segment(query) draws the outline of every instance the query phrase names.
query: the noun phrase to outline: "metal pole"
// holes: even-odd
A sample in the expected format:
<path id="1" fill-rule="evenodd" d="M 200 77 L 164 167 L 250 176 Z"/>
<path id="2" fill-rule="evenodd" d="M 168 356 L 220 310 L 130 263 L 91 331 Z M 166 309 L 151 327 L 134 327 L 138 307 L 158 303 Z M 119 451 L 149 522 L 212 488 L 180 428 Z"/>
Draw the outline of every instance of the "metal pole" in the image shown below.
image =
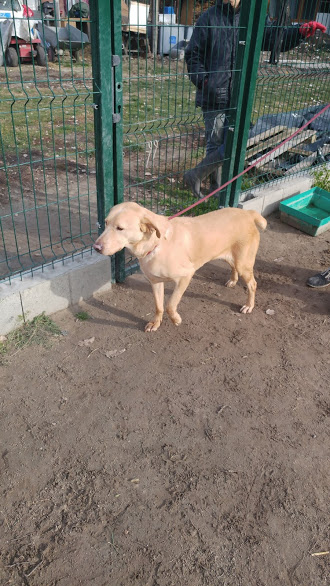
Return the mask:
<path id="1" fill-rule="evenodd" d="M 94 118 L 97 195 L 98 222 L 100 233 L 104 228 L 105 217 L 114 204 L 113 129 L 112 113 L 113 109 L 113 88 L 112 57 L 110 33 L 111 20 L 110 15 L 110 0 L 96 0 L 90 3 L 91 20 L 92 56 L 93 78 L 93 96 Z"/>
<path id="2" fill-rule="evenodd" d="M 158 43 L 158 31 L 159 9 L 159 0 L 152 0 L 152 51 L 153 55 L 157 55 Z"/>
<path id="3" fill-rule="evenodd" d="M 280 13 L 277 24 L 276 30 L 276 34 L 269 61 L 270 64 L 277 64 L 279 57 L 281 49 L 283 38 L 283 28 L 287 23 L 289 19 L 290 8 L 289 7 L 289 0 L 283 0 L 280 9 Z"/>
<path id="4" fill-rule="evenodd" d="M 112 76 L 113 100 L 112 111 L 113 133 L 113 175 L 114 203 L 115 205 L 123 201 L 124 182 L 123 173 L 123 92 L 122 69 L 122 29 L 121 6 L 121 0 L 113 0 L 110 4 L 111 34 L 112 52 Z M 121 251 L 115 255 L 115 275 L 116 281 L 121 282 L 125 280 L 125 252 Z"/>
<path id="5" fill-rule="evenodd" d="M 242 3 L 241 25 L 243 30 L 246 22 L 246 43 L 240 79 L 236 79 L 234 84 L 233 99 L 237 99 L 237 118 L 238 122 L 234 132 L 234 139 L 235 157 L 233 166 L 231 170 L 231 177 L 238 175 L 244 168 L 245 157 L 253 103 L 260 57 L 268 0 L 256 0 L 253 3 L 253 8 L 246 3 Z M 240 191 L 241 181 L 240 177 L 232 186 L 230 197 L 229 205 L 233 206 L 237 206 Z"/>
<path id="6" fill-rule="evenodd" d="M 256 10 L 256 5 L 260 5 L 260 2 L 267 2 L 267 0 L 250 0 L 250 2 L 241 2 L 240 19 L 238 34 L 238 41 L 234 69 L 233 87 L 228 115 L 229 127 L 228 131 L 224 161 L 222 171 L 221 183 L 226 184 L 235 174 L 235 161 L 239 147 L 239 132 L 242 116 L 245 120 L 245 108 L 242 107 L 243 101 L 245 83 L 247 72 L 247 63 L 250 50 L 250 46 L 252 41 L 251 34 L 253 27 L 253 20 Z M 220 203 L 226 206 L 230 205 L 232 186 L 230 184 L 221 194 Z"/>
<path id="7" fill-rule="evenodd" d="M 55 16 L 55 25 L 56 27 L 61 26 L 60 15 L 60 11 L 59 0 L 54 0 Z"/>

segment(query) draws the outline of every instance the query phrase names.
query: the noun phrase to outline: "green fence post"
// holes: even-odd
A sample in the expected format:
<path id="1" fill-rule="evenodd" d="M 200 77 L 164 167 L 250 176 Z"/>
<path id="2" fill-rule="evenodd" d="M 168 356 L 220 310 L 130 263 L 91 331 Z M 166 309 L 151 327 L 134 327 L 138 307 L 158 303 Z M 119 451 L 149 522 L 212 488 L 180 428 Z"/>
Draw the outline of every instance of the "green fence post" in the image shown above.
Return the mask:
<path id="1" fill-rule="evenodd" d="M 233 86 L 228 117 L 229 126 L 226 144 L 225 156 L 222 171 L 222 183 L 225 183 L 233 177 L 239 133 L 239 126 L 242 115 L 242 106 L 244 91 L 244 85 L 247 68 L 247 61 L 250 49 L 251 37 L 251 32 L 255 10 L 257 0 L 250 0 L 250 3 L 242 2 L 240 10 L 240 18 L 238 34 L 238 41 L 235 60 L 233 78 Z M 232 187 L 229 185 L 223 193 L 224 197 L 224 206 L 230 205 L 231 193 Z"/>
<path id="2" fill-rule="evenodd" d="M 95 154 L 97 190 L 97 203 L 99 231 L 103 232 L 105 218 L 114 204 L 113 145 L 113 123 L 112 119 L 113 101 L 112 58 L 110 40 L 110 28 L 111 24 L 109 0 L 97 0 L 90 5 L 91 17 L 92 57 L 93 76 L 94 108 Z M 112 277 L 114 280 L 114 263 L 112 259 Z"/>
<path id="3" fill-rule="evenodd" d="M 113 84 L 113 154 L 114 167 L 113 169 L 114 183 L 114 203 L 117 204 L 123 202 L 123 193 L 124 189 L 123 182 L 123 104 L 122 61 L 122 29 L 121 6 L 121 0 L 111 0 L 110 5 L 111 14 L 112 58 Z M 115 273 L 116 281 L 121 282 L 125 280 L 125 251 L 121 251 L 115 255 Z"/>
<path id="4" fill-rule="evenodd" d="M 243 61 L 238 104 L 237 103 L 238 124 L 235 130 L 236 153 L 232 170 L 232 177 L 243 171 L 250 123 L 259 63 L 259 58 L 261 50 L 268 0 L 256 0 L 249 5 L 242 2 L 242 22 L 247 19 L 246 49 Z M 229 205 L 235 207 L 238 203 L 242 178 L 240 178 L 232 184 L 230 196 Z"/>
<path id="5" fill-rule="evenodd" d="M 93 52 L 92 50 L 95 118 L 95 136 L 97 187 L 98 220 L 100 227 L 103 231 L 105 217 L 113 206 L 123 200 L 123 174 L 122 161 L 123 157 L 122 138 L 122 81 L 121 52 L 121 6 L 120 1 L 99 0 L 91 3 Z M 124 257 L 124 252 L 117 254 L 112 262 L 112 277 L 119 281 L 123 281 L 125 276 Z"/>

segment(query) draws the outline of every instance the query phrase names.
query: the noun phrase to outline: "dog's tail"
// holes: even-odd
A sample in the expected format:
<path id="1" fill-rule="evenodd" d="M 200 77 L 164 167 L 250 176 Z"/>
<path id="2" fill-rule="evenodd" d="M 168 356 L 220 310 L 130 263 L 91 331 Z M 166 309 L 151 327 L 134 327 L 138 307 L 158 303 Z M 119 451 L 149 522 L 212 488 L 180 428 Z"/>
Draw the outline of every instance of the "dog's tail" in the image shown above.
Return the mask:
<path id="1" fill-rule="evenodd" d="M 249 212 L 251 216 L 252 216 L 255 223 L 258 228 L 263 231 L 266 230 L 267 224 L 267 220 L 257 212 L 253 210 L 250 210 Z"/>

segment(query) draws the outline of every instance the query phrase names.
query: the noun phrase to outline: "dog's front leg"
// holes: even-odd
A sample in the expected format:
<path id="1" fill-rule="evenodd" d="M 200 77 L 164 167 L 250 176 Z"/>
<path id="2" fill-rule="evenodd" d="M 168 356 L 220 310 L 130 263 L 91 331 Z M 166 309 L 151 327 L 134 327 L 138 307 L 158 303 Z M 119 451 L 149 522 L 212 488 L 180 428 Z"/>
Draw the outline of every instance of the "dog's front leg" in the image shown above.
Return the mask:
<path id="1" fill-rule="evenodd" d="M 172 322 L 176 325 L 180 325 L 182 321 L 181 316 L 177 313 L 177 308 L 180 301 L 192 278 L 193 274 L 189 275 L 181 278 L 182 279 L 175 280 L 175 287 L 167 305 L 166 310 Z"/>
<path id="2" fill-rule="evenodd" d="M 145 328 L 146 332 L 156 331 L 161 324 L 163 316 L 164 310 L 164 282 L 158 282 L 154 283 L 150 281 L 152 287 L 155 303 L 156 312 L 153 321 L 148 322 Z"/>
<path id="3" fill-rule="evenodd" d="M 240 312 L 245 314 L 247 313 L 251 313 L 254 307 L 255 303 L 255 295 L 257 287 L 257 284 L 254 278 L 253 269 L 246 269 L 240 273 L 247 286 L 248 292 L 248 299 L 247 304 L 243 306 L 240 310 Z"/>

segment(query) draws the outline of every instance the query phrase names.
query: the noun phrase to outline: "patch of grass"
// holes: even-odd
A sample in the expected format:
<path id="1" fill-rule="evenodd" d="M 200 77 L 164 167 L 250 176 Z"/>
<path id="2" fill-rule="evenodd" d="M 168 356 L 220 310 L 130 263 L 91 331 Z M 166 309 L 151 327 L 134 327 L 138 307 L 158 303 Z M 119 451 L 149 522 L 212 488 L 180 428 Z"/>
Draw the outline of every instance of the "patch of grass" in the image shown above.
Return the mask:
<path id="1" fill-rule="evenodd" d="M 82 311 L 75 314 L 76 319 L 80 321 L 86 321 L 91 318 L 90 317 L 89 315 L 86 311 Z"/>
<path id="2" fill-rule="evenodd" d="M 169 195 L 169 190 L 161 184 L 157 184 L 157 189 L 158 193 L 164 193 L 164 197 L 158 200 L 158 205 L 165 209 L 164 215 L 169 216 L 188 207 L 197 201 L 190 191 L 180 186 L 174 189 L 171 195 Z M 213 196 L 186 213 L 188 216 L 195 215 L 195 216 L 219 209 L 219 196 Z M 202 194 L 206 196 L 206 193 Z"/>
<path id="3" fill-rule="evenodd" d="M 7 349 L 7 345 L 8 345 L 7 341 L 1 341 L 0 344 L 0 365 L 3 358 L 6 354 L 8 350 Z"/>
<path id="4" fill-rule="evenodd" d="M 0 82 L 0 110 L 1 140 L 4 151 L 8 154 L 20 153 L 24 153 L 41 149 L 45 159 L 54 155 L 54 148 L 62 147 L 67 149 L 88 144 L 93 149 L 94 115 L 91 105 L 93 99 L 92 92 L 78 81 L 75 89 L 67 81 L 63 81 L 62 86 L 54 83 L 53 93 L 41 83 L 38 88 L 30 84 L 26 84 L 25 92 L 14 84 L 9 88 Z"/>
<path id="5" fill-rule="evenodd" d="M 313 174 L 314 176 L 314 180 L 313 185 L 314 187 L 318 187 L 326 191 L 330 192 L 330 169 L 326 165 L 322 165 L 321 167 L 315 170 Z"/>
<path id="6" fill-rule="evenodd" d="M 130 153 L 131 152 L 144 152 L 145 150 L 145 145 L 144 143 L 140 144 L 124 138 L 124 140 L 123 147 L 128 149 Z"/>
<path id="7" fill-rule="evenodd" d="M 256 185 L 256 181 L 255 178 L 251 177 L 253 178 L 248 177 L 245 175 L 242 180 L 241 187 L 241 191 L 244 191 L 249 189 L 255 186 Z"/>
<path id="8" fill-rule="evenodd" d="M 6 355 L 15 353 L 33 344 L 40 345 L 46 347 L 50 347 L 53 336 L 58 336 L 62 333 L 60 329 L 51 318 L 42 313 L 30 321 L 27 322 L 6 336 L 6 340 L 0 343 L 0 359 L 5 357 Z"/>
<path id="9" fill-rule="evenodd" d="M 254 102 L 250 121 L 254 124 L 259 117 L 269 114 L 278 114 L 293 111 L 298 111 L 304 108 L 309 107 L 328 102 L 329 86 L 323 73 L 312 78 L 302 74 L 299 70 L 292 74 L 285 73 L 282 69 L 279 69 L 276 75 L 268 76 L 266 68 L 260 68 L 257 81 L 254 98 Z"/>

